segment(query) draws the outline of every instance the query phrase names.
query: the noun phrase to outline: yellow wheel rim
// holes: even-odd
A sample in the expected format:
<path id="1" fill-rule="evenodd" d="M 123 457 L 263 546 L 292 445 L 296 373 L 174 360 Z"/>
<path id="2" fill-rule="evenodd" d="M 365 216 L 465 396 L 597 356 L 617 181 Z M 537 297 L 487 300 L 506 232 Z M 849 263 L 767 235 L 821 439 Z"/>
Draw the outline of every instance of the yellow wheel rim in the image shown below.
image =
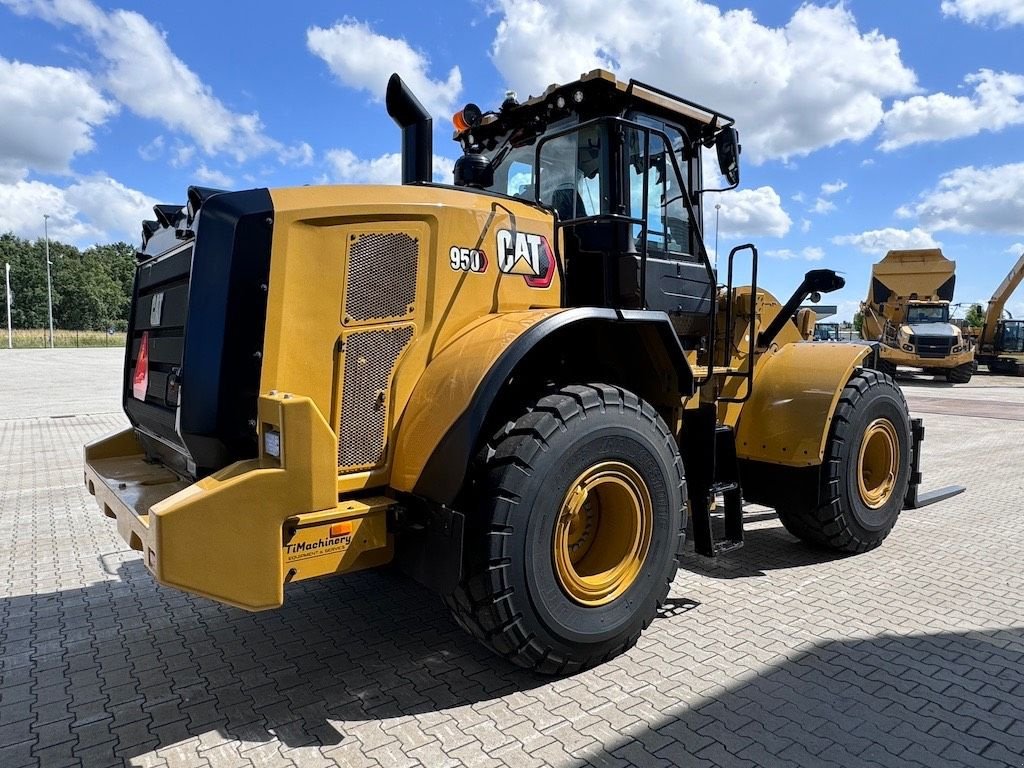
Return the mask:
<path id="1" fill-rule="evenodd" d="M 640 475 L 631 467 L 621 462 L 610 461 L 596 464 L 585 471 L 572 483 L 562 503 L 553 536 L 553 557 L 556 577 L 564 591 L 575 601 L 588 607 L 608 604 L 625 592 L 637 580 L 650 546 L 653 523 L 653 506 L 649 490 Z"/>
<path id="2" fill-rule="evenodd" d="M 858 462 L 858 479 L 861 498 L 865 505 L 873 510 L 883 506 L 890 498 L 896 483 L 899 465 L 899 444 L 896 429 L 888 419 L 880 418 L 872 422 L 865 431 L 861 444 Z"/>

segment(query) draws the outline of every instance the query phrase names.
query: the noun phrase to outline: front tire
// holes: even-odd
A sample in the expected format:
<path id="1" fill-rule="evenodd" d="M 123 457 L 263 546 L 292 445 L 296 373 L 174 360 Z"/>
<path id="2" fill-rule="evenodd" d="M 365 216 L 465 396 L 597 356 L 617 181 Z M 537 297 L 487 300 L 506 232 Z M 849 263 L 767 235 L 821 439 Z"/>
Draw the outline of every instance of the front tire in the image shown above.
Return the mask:
<path id="1" fill-rule="evenodd" d="M 902 509 L 909 481 L 911 448 L 912 444 L 909 411 L 901 390 L 890 377 L 874 370 L 862 369 L 853 376 L 842 392 L 830 429 L 821 472 L 806 480 L 817 485 L 794 493 L 776 509 L 788 532 L 809 543 L 842 552 L 863 552 L 879 546 L 892 530 Z"/>
<path id="2" fill-rule="evenodd" d="M 496 653 L 523 667 L 547 674 L 568 674 L 601 662 L 631 648 L 663 602 L 677 571 L 684 544 L 686 489 L 682 462 L 674 436 L 653 407 L 630 392 L 602 384 L 570 386 L 540 399 L 515 420 L 506 424 L 484 449 L 465 496 L 472 502 L 467 521 L 465 579 L 446 601 L 457 622 Z"/>
<path id="3" fill-rule="evenodd" d="M 947 381 L 951 383 L 969 383 L 974 372 L 974 363 L 966 363 L 950 369 L 946 373 Z"/>

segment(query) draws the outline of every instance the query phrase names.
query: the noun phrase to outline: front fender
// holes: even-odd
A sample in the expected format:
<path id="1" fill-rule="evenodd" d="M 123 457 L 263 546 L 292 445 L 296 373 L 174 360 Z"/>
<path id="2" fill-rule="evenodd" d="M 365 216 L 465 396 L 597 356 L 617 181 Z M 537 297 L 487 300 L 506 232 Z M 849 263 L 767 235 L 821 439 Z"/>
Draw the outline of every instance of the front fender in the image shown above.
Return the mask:
<path id="1" fill-rule="evenodd" d="M 736 445 L 738 458 L 795 467 L 821 465 L 832 418 L 843 389 L 857 368 L 862 367 L 873 352 L 866 344 L 807 342 L 787 344 L 756 367 L 751 398 L 741 407 L 736 427 Z"/>

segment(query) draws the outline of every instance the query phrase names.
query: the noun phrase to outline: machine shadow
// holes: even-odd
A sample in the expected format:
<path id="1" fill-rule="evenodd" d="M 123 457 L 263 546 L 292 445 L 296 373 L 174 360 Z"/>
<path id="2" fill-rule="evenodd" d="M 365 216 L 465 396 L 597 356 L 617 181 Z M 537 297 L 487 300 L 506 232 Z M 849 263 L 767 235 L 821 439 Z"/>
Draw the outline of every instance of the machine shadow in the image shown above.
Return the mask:
<path id="1" fill-rule="evenodd" d="M 721 685 L 694 702 L 672 708 L 656 720 L 635 724 L 573 766 L 629 763 L 648 767 L 697 765 L 794 766 L 968 765 L 1021 765 L 1024 748 L 1024 627 L 999 630 L 822 641 L 763 671 Z"/>
<path id="2" fill-rule="evenodd" d="M 339 744 L 345 737 L 329 721 L 364 721 L 430 712 L 491 699 L 547 682 L 494 656 L 463 632 L 450 618 L 439 597 L 393 572 L 368 573 L 290 587 L 284 608 L 256 615 L 157 586 L 138 558 L 117 567 L 118 581 L 106 581 L 84 588 L 0 599 L 0 681 L 6 693 L 12 684 L 25 694 L 5 697 L 4 724 L 15 723 L 0 746 L 0 764 L 16 766 L 50 744 L 61 744 L 68 759 L 125 760 L 216 729 L 225 737 L 258 743 L 276 739 L 291 747 Z M 53 713 L 53 722 L 40 723 L 38 712 Z"/>
<path id="3" fill-rule="evenodd" d="M 744 547 L 715 558 L 706 557 L 695 554 L 691 543 L 681 565 L 681 569 L 712 578 L 726 580 L 764 576 L 770 571 L 814 565 L 846 558 L 848 554 L 815 548 L 798 540 L 785 530 L 774 511 L 758 510 L 744 513 Z M 775 525 L 761 525 L 751 528 L 753 523 L 763 523 L 775 520 Z M 720 515 L 714 515 L 713 524 L 720 526 Z M 692 540 L 689 531 L 687 540 Z"/>

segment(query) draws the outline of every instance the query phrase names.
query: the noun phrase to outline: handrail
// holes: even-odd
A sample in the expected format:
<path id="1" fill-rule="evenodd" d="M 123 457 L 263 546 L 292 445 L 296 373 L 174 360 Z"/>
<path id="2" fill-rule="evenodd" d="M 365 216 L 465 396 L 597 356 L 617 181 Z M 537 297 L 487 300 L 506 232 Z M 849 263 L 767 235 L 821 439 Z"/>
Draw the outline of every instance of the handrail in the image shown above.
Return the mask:
<path id="1" fill-rule="evenodd" d="M 747 243 L 735 247 L 729 252 L 727 273 L 726 322 L 724 343 L 726 354 L 731 350 L 734 327 L 733 298 L 733 281 L 734 259 L 738 252 L 749 249 L 752 255 L 751 259 L 750 332 L 748 336 L 748 351 L 745 371 L 738 373 L 725 372 L 724 376 L 743 376 L 747 385 L 743 397 L 719 397 L 719 402 L 743 403 L 749 399 L 752 393 L 757 331 L 757 284 L 758 252 L 756 246 L 751 243 Z M 728 367 L 728 361 L 723 359 L 723 363 Z"/>

